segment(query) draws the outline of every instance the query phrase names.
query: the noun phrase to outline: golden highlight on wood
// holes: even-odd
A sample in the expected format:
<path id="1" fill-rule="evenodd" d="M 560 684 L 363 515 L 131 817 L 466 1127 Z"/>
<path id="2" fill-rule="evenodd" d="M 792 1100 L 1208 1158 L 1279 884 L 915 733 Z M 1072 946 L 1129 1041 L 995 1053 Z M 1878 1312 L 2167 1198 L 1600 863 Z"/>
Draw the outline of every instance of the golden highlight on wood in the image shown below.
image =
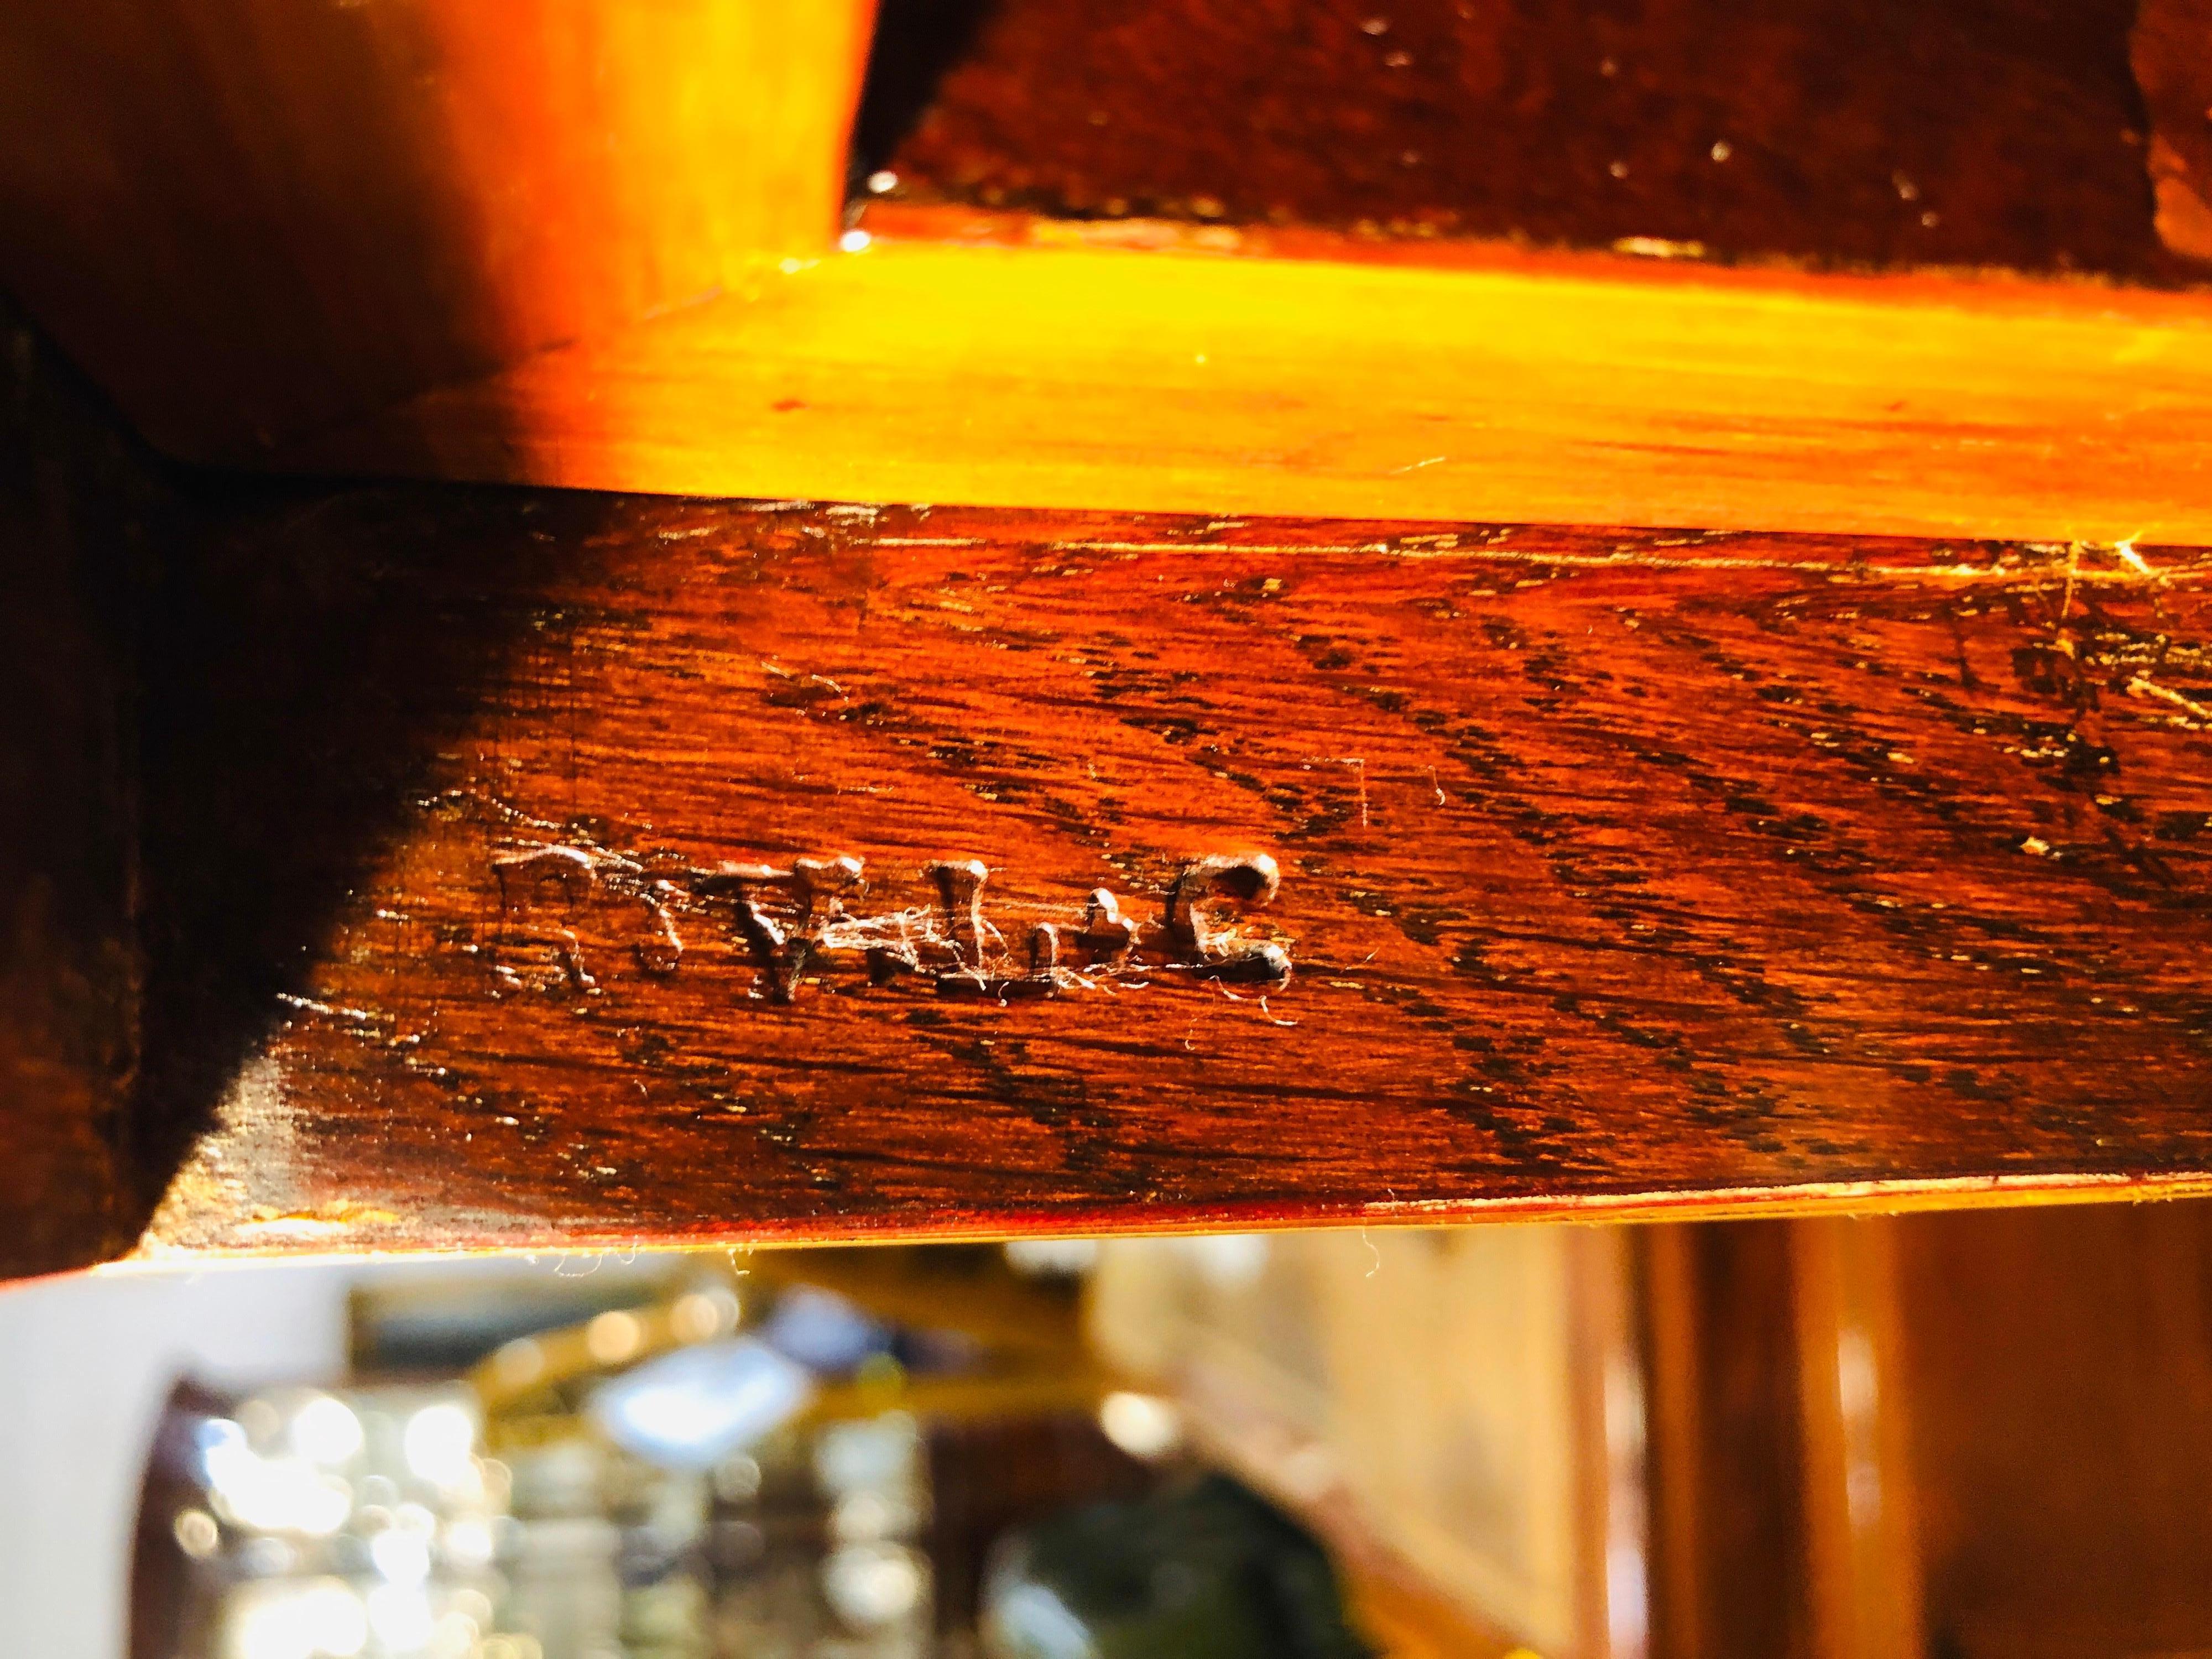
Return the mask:
<path id="1" fill-rule="evenodd" d="M 2197 299 L 2075 285 L 1927 276 L 1861 280 L 1657 270 L 1600 258 L 1451 270 L 1071 246 L 963 245 L 879 238 L 863 250 L 786 264 L 744 289 L 416 398 L 374 422 L 280 452 L 280 465 L 690 494 L 2015 538 L 2212 541 L 2203 436 L 2212 427 L 2212 315 Z"/>

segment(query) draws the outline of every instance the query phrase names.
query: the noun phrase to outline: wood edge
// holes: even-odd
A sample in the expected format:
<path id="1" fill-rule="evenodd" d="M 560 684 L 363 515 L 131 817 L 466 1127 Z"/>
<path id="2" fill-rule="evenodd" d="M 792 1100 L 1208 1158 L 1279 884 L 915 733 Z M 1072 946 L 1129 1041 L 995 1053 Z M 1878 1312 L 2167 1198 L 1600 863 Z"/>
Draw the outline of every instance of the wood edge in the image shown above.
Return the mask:
<path id="1" fill-rule="evenodd" d="M 860 204 L 854 225 L 883 243 L 1116 253 L 1141 258 L 1186 258 L 1575 281 L 1639 289 L 1701 288 L 1736 294 L 1911 305 L 1945 304 L 1985 313 L 2043 314 L 2073 313 L 2155 324 L 2212 325 L 2212 281 L 2166 288 L 2130 284 L 2094 273 L 2028 273 L 2001 266 L 1822 267 L 1782 258 L 1723 259 L 1535 246 L 1500 237 L 1419 238 L 1364 237 L 1327 228 L 1218 225 L 1158 219 L 1071 219 L 1010 210 L 878 200 Z"/>
<path id="2" fill-rule="evenodd" d="M 127 1254 L 94 1270 L 134 1272 L 282 1261 L 363 1261 L 438 1257 L 635 1256 L 650 1254 L 735 1254 L 813 1246 L 994 1243 L 1024 1237 L 1159 1237 L 1302 1230 L 1564 1223 L 1585 1224 L 1914 1213 L 1917 1212 L 2090 1203 L 2153 1202 L 2212 1195 L 2212 1171 L 2144 1176 L 2067 1174 L 1918 1178 L 1642 1193 L 1381 1202 L 1351 1210 L 1334 1208 L 1215 1211 L 1149 1218 L 1121 1209 L 1015 1212 L 970 1224 L 933 1223 L 908 1228 L 890 1221 L 855 1231 L 786 1222 L 678 1237 L 589 1225 L 558 1233 L 446 1245 L 371 1237 L 348 1247 L 336 1242 L 343 1224 L 289 1217 L 246 1224 L 329 1228 L 327 1246 L 313 1231 L 295 1243 L 184 1244 L 148 1234 Z"/>
<path id="3" fill-rule="evenodd" d="M 1575 257 L 1574 270 L 1369 269 L 1328 278 L 1316 261 L 1255 260 L 1291 282 L 1312 281 L 1317 315 L 1331 281 L 1382 286 L 1364 300 L 1381 304 L 1395 284 L 1480 284 L 1487 304 L 1641 313 L 1640 329 L 1687 328 L 1717 338 L 1741 326 L 1749 364 L 1794 330 L 1809 338 L 1832 329 L 1882 331 L 1874 312 L 2085 331 L 2045 347 L 1994 439 L 1979 435 L 1973 410 L 1942 415 L 1955 374 L 1985 361 L 1986 338 L 1931 363 L 1902 349 L 1894 391 L 1936 410 L 1935 428 L 1889 432 L 1882 455 L 1923 455 L 1896 477 L 1854 489 L 1788 487 L 1805 466 L 1784 396 L 1771 411 L 1783 428 L 1711 461 L 1669 469 L 1647 460 L 1617 478 L 1580 465 L 1530 468 L 1517 454 L 1541 439 L 1540 422 L 1501 428 L 1498 465 L 1478 452 L 1436 473 L 1360 462 L 1239 468 L 1224 454 L 1194 453 L 1178 465 L 1172 433 L 1143 461 L 1044 444 L 994 450 L 984 462 L 884 441 L 917 410 L 918 387 L 974 376 L 973 397 L 1034 401 L 1051 386 L 1022 378 L 1030 335 L 946 346 L 909 374 L 865 377 L 851 404 L 786 417 L 778 384 L 835 366 L 744 348 L 748 331 L 798 306 L 807 330 L 835 335 L 838 317 L 907 310 L 963 287 L 963 260 L 1091 260 L 1097 291 L 1111 299 L 1121 271 L 1147 271 L 1123 321 L 1134 338 L 1171 302 L 1163 273 L 1223 260 L 1091 249 L 1010 247 L 886 239 L 868 249 L 764 267 L 760 281 L 427 391 L 368 417 L 227 462 L 276 473 L 410 477 L 729 498 L 940 502 L 1080 510 L 1378 517 L 1419 523 L 1621 523 L 1662 528 L 2037 541 L 2212 542 L 2212 513 L 2194 505 L 2190 465 L 2163 451 L 2134 469 L 2074 465 L 2081 477 L 2024 500 L 2002 468 L 2032 469 L 2052 443 L 2096 429 L 2081 395 L 2061 391 L 2067 362 L 2122 374 L 2146 333 L 2212 336 L 2212 301 L 2206 295 L 1931 275 L 1831 278 L 1760 271 L 1686 278 L 1620 259 Z M 1250 360 L 1204 392 L 1231 420 L 1240 404 L 1282 393 L 1270 357 L 1284 343 L 1264 331 L 1251 341 Z M 1633 406 L 1601 401 L 1572 447 L 1585 460 L 1616 441 L 1648 446 Z M 1824 418 L 1838 433 L 1865 424 L 1863 386 Z M 653 386 L 696 353 L 707 367 L 680 392 Z M 1717 413 L 1694 400 L 1682 413 L 1692 428 Z M 1319 343 L 1352 338 L 1342 319 L 1324 327 Z M 1334 404 L 1308 410 L 1317 434 Z M 1764 404 L 1742 414 L 1755 434 Z M 1389 410 L 1362 416 L 1388 429 Z"/>

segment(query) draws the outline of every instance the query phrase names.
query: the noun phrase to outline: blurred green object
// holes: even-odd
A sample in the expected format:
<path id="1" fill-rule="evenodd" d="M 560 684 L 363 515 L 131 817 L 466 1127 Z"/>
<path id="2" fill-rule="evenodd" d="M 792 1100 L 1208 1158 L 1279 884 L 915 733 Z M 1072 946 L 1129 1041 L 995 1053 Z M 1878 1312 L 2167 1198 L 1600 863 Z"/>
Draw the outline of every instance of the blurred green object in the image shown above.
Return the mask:
<path id="1" fill-rule="evenodd" d="M 984 1594 L 983 1638 L 989 1659 L 1374 1659 L 1375 1650 L 1351 1630 L 1328 1557 L 1307 1530 L 1226 1475 L 1211 1474 L 1133 1503 L 1100 1504 L 1070 1511 L 1010 1534 L 999 1546 Z"/>

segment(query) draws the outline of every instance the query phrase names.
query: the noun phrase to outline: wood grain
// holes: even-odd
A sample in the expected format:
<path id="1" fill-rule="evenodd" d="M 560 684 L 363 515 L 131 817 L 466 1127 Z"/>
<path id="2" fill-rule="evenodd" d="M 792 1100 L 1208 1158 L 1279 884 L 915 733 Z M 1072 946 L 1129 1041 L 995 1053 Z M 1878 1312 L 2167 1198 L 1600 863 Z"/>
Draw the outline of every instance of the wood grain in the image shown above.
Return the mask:
<path id="1" fill-rule="evenodd" d="M 867 249 L 763 274 L 751 287 L 416 398 L 370 422 L 280 449 L 276 465 L 312 473 L 379 473 L 678 493 L 1146 511 L 1227 512 L 1849 532 L 2212 542 L 2202 431 L 2212 415 L 2212 316 L 2197 296 L 1948 276 L 1850 279 L 1670 269 L 1649 261 L 1468 254 L 1451 266 L 1353 263 L 1350 244 L 1301 243 L 1302 258 L 1231 258 L 1189 239 L 1158 252 L 1113 246 L 1127 228 L 999 227 L 963 242 L 973 215 L 902 224 Z"/>
<path id="2" fill-rule="evenodd" d="M 1212 1225 L 1704 1206 L 2202 1183 L 2208 1165 L 2205 828 L 2212 819 L 2204 553 L 1746 537 L 732 505 L 393 489 L 233 510 L 167 610 L 178 650 L 150 742 L 158 1049 L 174 1128 L 218 1108 L 149 1235 L 149 1249 L 518 1246 Z M 858 948 L 817 955 L 782 1003 L 737 907 L 749 899 L 789 939 L 805 931 L 793 896 L 731 866 L 864 860 L 842 942 L 920 939 L 924 969 L 876 985 Z M 1162 924 L 1170 886 L 1192 859 L 1254 853 L 1278 861 L 1281 890 L 1228 941 L 1288 951 L 1285 987 L 1201 974 Z M 1024 992 L 1034 927 L 1079 929 L 1097 887 L 1142 924 L 1135 959 Z M 972 858 L 988 866 L 986 995 L 951 995 L 929 863 Z"/>

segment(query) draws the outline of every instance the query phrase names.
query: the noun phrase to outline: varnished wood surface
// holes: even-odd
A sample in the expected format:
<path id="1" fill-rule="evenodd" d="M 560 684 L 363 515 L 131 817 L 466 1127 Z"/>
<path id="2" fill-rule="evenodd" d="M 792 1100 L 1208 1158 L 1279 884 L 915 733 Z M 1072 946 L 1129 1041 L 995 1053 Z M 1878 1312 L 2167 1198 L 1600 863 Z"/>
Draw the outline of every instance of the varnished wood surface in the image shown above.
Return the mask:
<path id="1" fill-rule="evenodd" d="M 1051 225 L 969 244 L 963 215 L 898 226 L 867 248 L 762 274 L 755 284 L 416 398 L 370 422 L 279 448 L 275 465 L 317 474 L 371 472 L 652 491 L 1147 511 L 1234 512 L 1909 534 L 2212 542 L 2202 432 L 2212 420 L 2212 316 L 2200 299 L 2065 283 L 1929 276 L 1855 279 L 1671 270 L 1652 261 L 1480 255 L 1446 269 L 1354 262 L 1370 252 L 1339 243 L 1332 258 L 1231 258 L 1199 240 L 1164 253 L 1113 246 L 1127 228 Z"/>
<path id="2" fill-rule="evenodd" d="M 1901 1184 L 2191 1183 L 2207 1169 L 2206 743 L 2204 555 L 1981 544 L 735 505 L 394 489 L 233 507 L 216 514 L 198 571 L 167 603 L 166 696 L 151 727 L 149 889 L 161 921 L 149 1048 L 174 1146 L 220 1106 L 153 1226 L 149 1245 L 190 1249 L 587 1243 L 1376 1219 L 1590 1206 L 1876 1198 Z M 726 866 L 863 860 L 840 939 L 915 941 L 923 970 L 875 985 L 857 948 L 800 963 L 787 1004 L 736 907 L 749 899 L 787 937 L 804 927 L 793 896 Z M 1292 963 L 1287 986 L 1206 976 L 1163 919 L 1189 860 L 1252 853 L 1276 860 L 1280 890 L 1217 948 L 1276 945 Z M 983 993 L 954 981 L 931 861 L 986 865 Z M 1078 974 L 1086 894 L 1103 886 L 1140 927 L 1134 961 Z M 1041 996 L 1026 939 L 1042 922 L 1063 929 L 1058 995 Z"/>
<path id="3" fill-rule="evenodd" d="M 1648 1425 L 1656 1488 L 1652 1653 L 1726 1659 L 1790 1656 L 2194 1654 L 2212 1640 L 2205 1535 L 2196 1520 L 2212 1461 L 2205 1404 L 2212 1387 L 2212 1329 L 2206 1319 L 2210 1206 L 2191 1202 L 1638 1229 L 1646 1285 Z"/>
<path id="4" fill-rule="evenodd" d="M 1796 1327 L 1802 1504 L 1814 1653 L 1823 1659 L 1917 1659 L 1929 1651 L 1914 1486 L 1908 1443 L 1910 1401 L 1897 1283 L 1898 1231 L 1883 1218 L 1829 1217 L 1797 1220 L 1788 1228 L 1792 1312 Z"/>

